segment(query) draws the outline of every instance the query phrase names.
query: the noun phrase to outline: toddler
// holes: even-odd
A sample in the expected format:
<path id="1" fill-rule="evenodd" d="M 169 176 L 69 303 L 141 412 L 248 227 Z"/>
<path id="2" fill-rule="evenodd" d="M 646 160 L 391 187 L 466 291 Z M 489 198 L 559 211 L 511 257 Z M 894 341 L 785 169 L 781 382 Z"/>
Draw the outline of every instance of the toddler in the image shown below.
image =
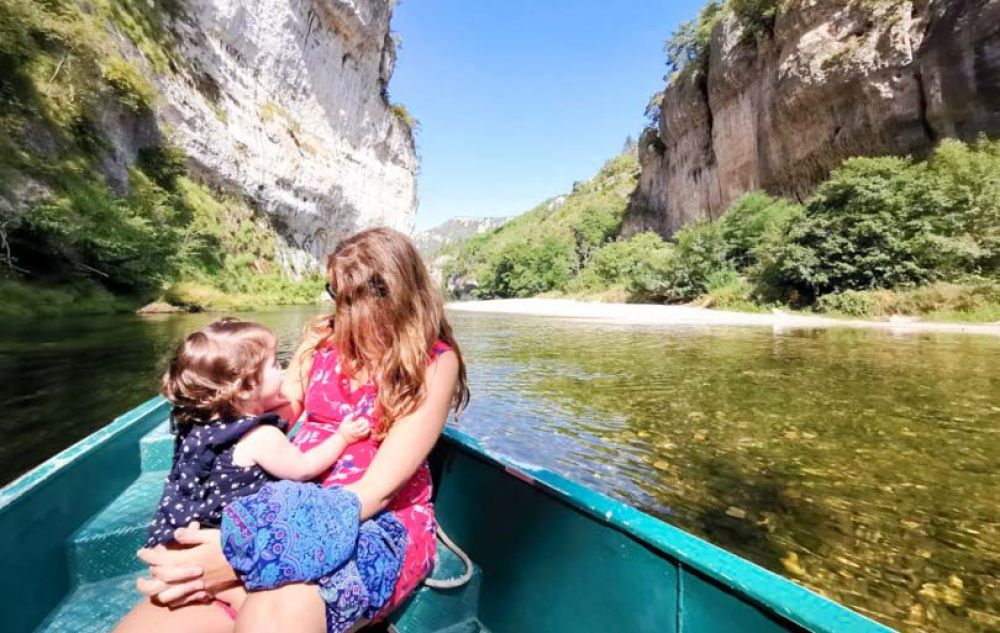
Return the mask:
<path id="1" fill-rule="evenodd" d="M 162 380 L 162 393 L 173 405 L 171 422 L 175 436 L 173 462 L 158 509 L 150 525 L 147 547 L 171 544 L 174 530 L 196 521 L 204 527 L 220 527 L 223 508 L 231 501 L 255 492 L 265 483 L 279 478 L 307 482 L 330 468 L 348 445 L 366 437 L 370 431 L 366 419 L 349 420 L 319 446 L 303 454 L 285 435 L 285 423 L 276 415 L 263 413 L 281 402 L 282 372 L 275 357 L 276 337 L 268 328 L 253 322 L 224 317 L 189 335 L 177 349 Z M 224 601 L 235 607 L 244 593 L 227 591 Z"/>

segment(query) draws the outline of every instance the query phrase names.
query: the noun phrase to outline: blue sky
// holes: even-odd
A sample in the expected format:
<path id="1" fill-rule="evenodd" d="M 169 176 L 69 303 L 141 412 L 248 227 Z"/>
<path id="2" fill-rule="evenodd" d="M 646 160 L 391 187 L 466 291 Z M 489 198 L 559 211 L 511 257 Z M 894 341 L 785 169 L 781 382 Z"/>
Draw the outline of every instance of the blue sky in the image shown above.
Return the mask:
<path id="1" fill-rule="evenodd" d="M 663 42 L 680 22 L 693 18 L 705 0 L 456 0 L 404 0 L 396 7 L 392 28 L 403 40 L 390 90 L 393 101 L 403 103 L 420 122 L 417 143 L 420 159 L 418 229 L 430 228 L 454 216 L 514 215 L 525 211 L 546 198 L 571 189 L 573 181 L 587 179 L 620 150 L 627 135 L 638 136 L 648 98 L 662 87 L 666 70 Z"/>

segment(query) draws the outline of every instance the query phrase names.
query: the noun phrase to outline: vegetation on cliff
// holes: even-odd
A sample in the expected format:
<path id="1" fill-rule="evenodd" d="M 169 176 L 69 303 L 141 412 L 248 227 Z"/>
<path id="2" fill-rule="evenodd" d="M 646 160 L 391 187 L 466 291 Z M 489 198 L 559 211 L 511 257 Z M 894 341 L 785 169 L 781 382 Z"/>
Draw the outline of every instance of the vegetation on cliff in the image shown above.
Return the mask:
<path id="1" fill-rule="evenodd" d="M 296 284 L 285 278 L 275 260 L 277 249 L 275 230 L 243 200 L 217 192 L 189 178 L 184 155 L 172 147 L 151 114 L 158 94 L 145 75 L 150 70 L 165 74 L 176 64 L 170 34 L 162 24 L 164 12 L 179 10 L 171 1 L 154 6 L 140 0 L 101 0 L 89 3 L 24 0 L 0 0 L 0 287 L 0 312 L 24 314 L 108 311 L 161 295 L 179 302 L 232 309 L 265 304 L 309 301 L 319 294 L 320 283 Z M 124 174 L 123 182 L 112 182 L 109 165 L 116 160 L 108 120 L 123 121 L 153 137 L 144 142 L 133 165 L 116 167 Z M 120 32 L 135 44 L 135 60 L 126 59 L 115 37 Z"/>
<path id="2" fill-rule="evenodd" d="M 634 167 L 630 156 L 612 160 L 596 178 L 574 192 L 555 210 L 549 202 L 491 233 L 474 238 L 456 248 L 448 273 L 473 275 L 479 284 L 474 293 L 479 298 L 525 297 L 547 291 L 592 294 L 614 292 L 633 301 L 689 302 L 729 309 L 761 309 L 784 306 L 855 316 L 932 313 L 941 318 L 1000 320 L 1000 142 L 981 141 L 972 145 L 945 140 L 925 162 L 893 157 L 851 159 L 838 169 L 803 206 L 759 192 L 744 195 L 719 220 L 694 222 L 667 241 L 652 232 L 615 240 Z M 624 174 L 620 188 L 606 186 L 614 173 Z M 590 202 L 595 191 L 608 193 L 600 206 Z"/>
<path id="3" fill-rule="evenodd" d="M 474 279 L 478 287 L 475 294 L 480 297 L 526 297 L 553 290 L 562 290 L 588 266 L 595 255 L 617 236 L 630 193 L 635 189 L 639 163 L 633 151 L 628 151 L 606 163 L 593 180 L 575 183 L 570 194 L 545 201 L 533 209 L 493 230 L 445 248 L 437 256 L 450 258 L 444 269 L 445 278 Z"/>

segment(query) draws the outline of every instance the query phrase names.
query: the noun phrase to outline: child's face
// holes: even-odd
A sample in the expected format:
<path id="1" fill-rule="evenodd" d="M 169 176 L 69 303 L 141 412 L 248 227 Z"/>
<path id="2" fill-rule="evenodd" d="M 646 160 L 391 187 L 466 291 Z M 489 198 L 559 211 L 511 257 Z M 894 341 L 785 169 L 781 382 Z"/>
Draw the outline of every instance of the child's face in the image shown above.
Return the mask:
<path id="1" fill-rule="evenodd" d="M 283 371 L 280 366 L 274 353 L 272 351 L 269 361 L 266 363 L 262 373 L 259 400 L 261 407 L 265 412 L 279 406 L 281 399 L 281 389 L 283 381 Z"/>

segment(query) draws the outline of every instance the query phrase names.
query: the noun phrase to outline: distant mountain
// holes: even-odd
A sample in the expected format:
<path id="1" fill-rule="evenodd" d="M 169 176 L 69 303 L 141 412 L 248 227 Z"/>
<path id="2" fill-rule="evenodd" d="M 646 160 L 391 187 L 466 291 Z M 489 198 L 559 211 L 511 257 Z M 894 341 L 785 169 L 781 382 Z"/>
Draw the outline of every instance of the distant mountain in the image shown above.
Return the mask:
<path id="1" fill-rule="evenodd" d="M 446 246 L 466 239 L 472 236 L 492 230 L 506 223 L 511 217 L 459 217 L 450 219 L 432 229 L 416 232 L 413 236 L 414 242 L 420 252 L 428 262 L 432 262 L 439 251 Z"/>

